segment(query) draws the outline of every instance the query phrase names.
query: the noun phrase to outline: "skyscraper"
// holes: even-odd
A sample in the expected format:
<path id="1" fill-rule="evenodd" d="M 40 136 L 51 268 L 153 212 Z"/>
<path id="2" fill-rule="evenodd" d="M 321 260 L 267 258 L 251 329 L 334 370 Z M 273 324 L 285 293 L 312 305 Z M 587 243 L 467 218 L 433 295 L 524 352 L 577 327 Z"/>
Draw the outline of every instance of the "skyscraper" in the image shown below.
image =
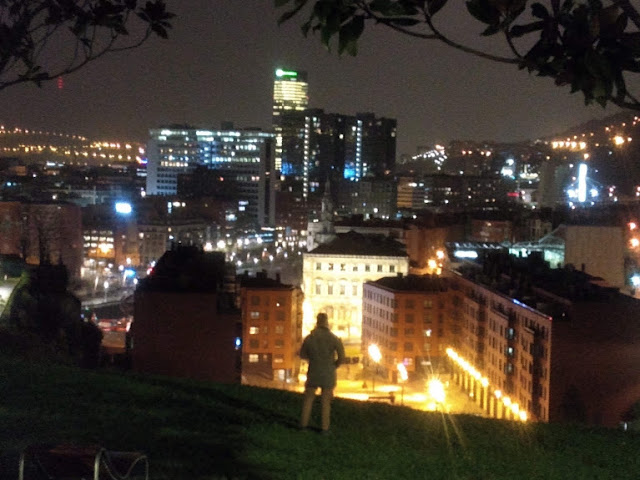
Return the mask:
<path id="1" fill-rule="evenodd" d="M 304 116 L 303 112 L 308 106 L 308 85 L 306 72 L 276 68 L 274 78 L 273 109 L 273 127 L 276 134 L 276 170 L 282 172 L 283 176 L 298 176 L 301 172 L 303 153 Z"/>
<path id="2" fill-rule="evenodd" d="M 242 129 L 207 130 L 184 126 L 150 129 L 148 157 L 147 195 L 177 195 L 178 175 L 192 172 L 199 165 L 215 171 L 223 181 L 231 181 L 235 187 L 235 199 L 238 203 L 238 211 L 243 212 L 256 227 L 273 226 L 275 222 L 275 193 L 276 175 L 274 157 L 274 134 L 258 130 Z"/>

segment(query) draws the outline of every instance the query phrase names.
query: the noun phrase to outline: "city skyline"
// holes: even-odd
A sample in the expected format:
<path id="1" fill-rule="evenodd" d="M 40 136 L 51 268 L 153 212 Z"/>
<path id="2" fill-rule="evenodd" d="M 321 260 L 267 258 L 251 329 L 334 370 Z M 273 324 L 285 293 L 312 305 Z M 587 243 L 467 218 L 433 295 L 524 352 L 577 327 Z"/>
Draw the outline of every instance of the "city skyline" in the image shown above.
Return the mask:
<path id="1" fill-rule="evenodd" d="M 229 4 L 193 1 L 187 10 L 177 2 L 168 2 L 168 8 L 178 14 L 167 41 L 153 40 L 138 49 L 106 57 L 63 79 L 61 86 L 55 82 L 43 86 L 21 85 L 6 90 L 0 95 L 1 124 L 146 142 L 149 129 L 172 123 L 187 123 L 205 127 L 219 126 L 221 121 L 232 121 L 238 127 L 271 128 L 273 72 L 278 67 L 308 71 L 309 106 L 331 112 L 353 115 L 359 112 L 373 112 L 378 116 L 398 119 L 398 155 L 415 153 L 417 146 L 456 139 L 518 141 L 556 133 L 582 122 L 618 112 L 615 108 L 584 107 L 581 96 L 569 94 L 568 88 L 556 88 L 549 79 L 531 77 L 511 66 L 499 65 L 457 52 L 442 45 L 414 40 L 380 29 L 365 32 L 358 57 L 340 57 L 323 49 L 317 37 L 304 38 L 300 32 L 301 17 L 278 27 L 277 18 L 282 12 L 275 9 L 272 3 L 252 0 Z M 480 46 L 492 42 L 478 36 L 482 26 L 465 18 L 457 23 Z M 446 13 L 450 19 L 456 10 L 452 8 Z"/>

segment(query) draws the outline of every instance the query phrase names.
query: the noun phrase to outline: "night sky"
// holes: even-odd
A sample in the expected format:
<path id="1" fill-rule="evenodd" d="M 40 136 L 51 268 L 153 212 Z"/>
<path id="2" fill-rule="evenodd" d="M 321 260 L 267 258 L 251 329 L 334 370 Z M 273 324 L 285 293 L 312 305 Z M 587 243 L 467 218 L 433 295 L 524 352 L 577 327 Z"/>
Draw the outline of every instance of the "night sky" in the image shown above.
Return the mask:
<path id="1" fill-rule="evenodd" d="M 0 121 L 7 126 L 49 129 L 107 139 L 146 141 L 148 129 L 169 123 L 188 123 L 203 127 L 219 127 L 221 121 L 233 121 L 237 127 L 270 127 L 273 70 L 278 66 L 308 71 L 310 106 L 345 114 L 369 111 L 398 120 L 398 153 L 414 153 L 417 146 L 458 139 L 514 141 L 552 134 L 595 117 L 616 113 L 616 108 L 585 107 L 581 96 L 554 86 L 552 80 L 533 77 L 511 65 L 501 65 L 473 57 L 437 43 L 411 39 L 378 26 L 365 31 L 357 58 L 327 52 L 317 37 L 303 38 L 299 28 L 304 16 L 278 27 L 278 15 L 272 0 L 168 0 L 169 9 L 178 14 L 168 41 L 153 39 L 139 49 L 108 56 L 67 77 L 61 91 L 54 82 L 41 88 L 32 85 L 13 87 L 0 92 Z M 447 18 L 464 17 L 448 30 L 461 32 L 477 46 L 482 46 L 481 25 L 469 18 L 461 2 L 451 2 L 440 24 L 445 26 Z"/>

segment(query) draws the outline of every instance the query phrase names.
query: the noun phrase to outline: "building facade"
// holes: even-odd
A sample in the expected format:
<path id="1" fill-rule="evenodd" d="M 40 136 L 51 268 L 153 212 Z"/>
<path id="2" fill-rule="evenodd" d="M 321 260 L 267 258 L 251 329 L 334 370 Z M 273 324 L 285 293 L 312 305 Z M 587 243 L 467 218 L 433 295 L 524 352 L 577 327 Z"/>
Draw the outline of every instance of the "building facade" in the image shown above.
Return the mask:
<path id="1" fill-rule="evenodd" d="M 446 323 L 449 347 L 446 351 L 451 363 L 453 378 L 490 417 L 548 422 L 577 422 L 614 428 L 626 419 L 640 396 L 640 324 L 638 314 L 639 301 L 581 271 L 570 268 L 550 269 L 540 256 L 520 258 L 494 254 L 486 257 L 482 266 L 467 265 L 449 278 L 450 300 Z"/>
<path id="2" fill-rule="evenodd" d="M 391 380 L 397 380 L 397 364 L 402 363 L 410 375 L 423 377 L 432 373 L 440 373 L 447 345 L 445 337 L 445 317 L 447 281 L 441 277 L 427 275 L 421 276 L 400 274 L 365 283 L 363 287 L 363 306 L 362 351 L 366 352 L 371 344 L 377 345 L 382 355 L 378 371 Z"/>
<path id="3" fill-rule="evenodd" d="M 282 172 L 283 176 L 301 176 L 302 158 L 303 147 L 304 117 L 302 113 L 308 106 L 308 93 L 307 72 L 278 68 L 274 71 L 274 82 L 272 120 L 276 140 L 275 155 L 275 167 L 278 172 Z"/>
<path id="4" fill-rule="evenodd" d="M 347 344 L 360 345 L 362 340 L 362 290 L 364 282 L 378 279 L 385 276 L 408 273 L 409 267 L 408 258 L 401 244 L 392 239 L 380 236 L 359 234 L 354 231 L 345 234 L 337 235 L 335 239 L 303 254 L 303 286 L 305 294 L 305 313 L 303 327 L 303 334 L 310 332 L 315 323 L 316 314 L 323 312 L 327 314 L 333 331 Z"/>
<path id="5" fill-rule="evenodd" d="M 240 311 L 236 308 L 234 294 L 228 287 L 228 273 L 224 261 L 224 254 L 204 252 L 196 247 L 176 247 L 162 256 L 151 274 L 140 282 L 134 296 L 134 318 L 131 328 L 131 341 L 130 351 L 133 370 L 138 372 L 229 383 L 241 383 L 241 324 Z"/>
<path id="6" fill-rule="evenodd" d="M 277 183 L 275 156 L 275 139 L 273 133 L 247 129 L 206 130 L 189 127 L 169 127 L 150 130 L 150 139 L 148 148 L 147 183 L 146 194 L 151 195 L 175 195 L 178 191 L 178 175 L 192 172 L 196 166 L 203 166 L 216 172 L 223 181 L 232 182 L 234 186 L 234 197 L 238 205 L 238 211 L 246 215 L 254 227 L 275 226 L 275 194 Z"/>
<path id="7" fill-rule="evenodd" d="M 278 278 L 274 279 L 267 278 L 266 273 L 259 271 L 256 277 L 240 276 L 240 305 L 242 318 L 243 346 L 243 382 L 260 384 L 262 380 L 275 380 L 286 384 L 297 379 L 300 364 L 298 354 L 302 340 L 302 318 L 303 294 L 299 287 L 282 284 Z"/>

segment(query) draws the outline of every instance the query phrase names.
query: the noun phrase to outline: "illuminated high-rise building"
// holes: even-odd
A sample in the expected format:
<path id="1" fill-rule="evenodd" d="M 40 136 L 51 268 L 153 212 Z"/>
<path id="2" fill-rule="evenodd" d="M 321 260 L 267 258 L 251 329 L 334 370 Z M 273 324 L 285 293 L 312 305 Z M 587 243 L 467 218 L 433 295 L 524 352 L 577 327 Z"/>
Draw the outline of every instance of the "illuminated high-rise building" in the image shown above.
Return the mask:
<path id="1" fill-rule="evenodd" d="M 151 130 L 148 147 L 147 195 L 176 195 L 178 191 L 178 175 L 192 173 L 197 166 L 203 166 L 216 172 L 223 181 L 233 182 L 238 209 L 248 221 L 258 227 L 273 226 L 275 222 L 275 191 L 277 182 L 274 159 L 274 133 L 253 129 L 233 129 L 211 130 L 185 126 L 170 126 Z"/>
<path id="2" fill-rule="evenodd" d="M 273 109 L 273 127 L 276 134 L 276 170 L 280 171 L 285 176 L 297 176 L 296 172 L 303 163 L 304 110 L 308 107 L 308 85 L 306 72 L 276 68 L 274 78 Z"/>
<path id="3" fill-rule="evenodd" d="M 273 113 L 274 117 L 279 115 L 281 112 L 293 110 L 301 111 L 307 108 L 308 104 L 308 89 L 307 76 L 306 72 L 301 71 L 285 70 L 278 68 L 275 72 L 274 84 Z"/>

